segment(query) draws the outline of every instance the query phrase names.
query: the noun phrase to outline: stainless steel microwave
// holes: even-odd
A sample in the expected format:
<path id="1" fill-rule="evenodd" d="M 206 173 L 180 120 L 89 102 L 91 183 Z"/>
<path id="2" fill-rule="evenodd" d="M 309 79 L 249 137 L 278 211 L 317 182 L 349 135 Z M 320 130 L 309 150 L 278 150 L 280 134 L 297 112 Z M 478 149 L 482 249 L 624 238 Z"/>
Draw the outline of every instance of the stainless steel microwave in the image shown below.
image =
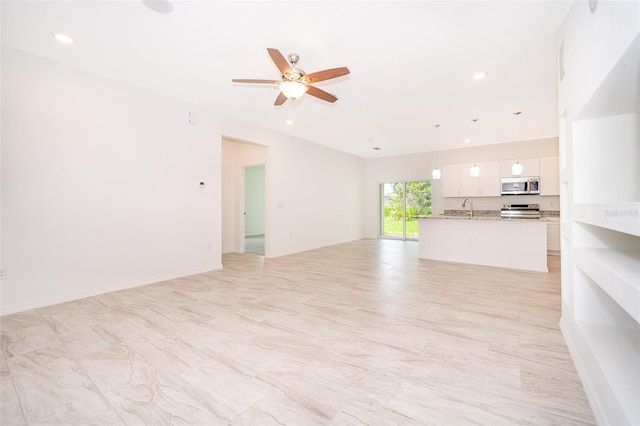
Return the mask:
<path id="1" fill-rule="evenodd" d="M 524 195 L 531 194 L 535 195 L 540 193 L 539 188 L 539 177 L 522 177 L 518 178 L 501 178 L 501 195 Z"/>

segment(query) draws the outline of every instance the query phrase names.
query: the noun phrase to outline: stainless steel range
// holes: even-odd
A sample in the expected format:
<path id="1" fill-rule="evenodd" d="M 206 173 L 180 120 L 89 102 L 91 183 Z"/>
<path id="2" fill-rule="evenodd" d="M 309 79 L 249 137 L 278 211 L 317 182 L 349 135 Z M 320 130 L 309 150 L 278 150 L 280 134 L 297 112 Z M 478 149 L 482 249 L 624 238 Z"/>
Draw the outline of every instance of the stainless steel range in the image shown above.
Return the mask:
<path id="1" fill-rule="evenodd" d="M 501 205 L 501 218 L 518 218 L 537 219 L 541 217 L 540 213 L 539 204 L 512 204 L 508 205 Z"/>

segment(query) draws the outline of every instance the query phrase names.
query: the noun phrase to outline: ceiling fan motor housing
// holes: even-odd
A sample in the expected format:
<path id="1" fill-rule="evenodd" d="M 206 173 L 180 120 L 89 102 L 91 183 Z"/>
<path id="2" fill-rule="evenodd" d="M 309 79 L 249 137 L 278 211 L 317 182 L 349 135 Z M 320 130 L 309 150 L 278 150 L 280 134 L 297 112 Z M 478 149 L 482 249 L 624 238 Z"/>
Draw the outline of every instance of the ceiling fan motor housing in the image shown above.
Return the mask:
<path id="1" fill-rule="evenodd" d="M 286 73 L 282 76 L 284 80 L 289 81 L 294 81 L 299 82 L 305 84 L 309 83 L 311 81 L 306 77 L 306 73 L 304 71 L 297 69 L 292 69 L 291 71 Z"/>
<path id="2" fill-rule="evenodd" d="M 295 66 L 299 60 L 300 58 L 300 56 L 296 53 L 291 53 L 289 54 L 288 55 L 288 62 L 293 66 Z"/>

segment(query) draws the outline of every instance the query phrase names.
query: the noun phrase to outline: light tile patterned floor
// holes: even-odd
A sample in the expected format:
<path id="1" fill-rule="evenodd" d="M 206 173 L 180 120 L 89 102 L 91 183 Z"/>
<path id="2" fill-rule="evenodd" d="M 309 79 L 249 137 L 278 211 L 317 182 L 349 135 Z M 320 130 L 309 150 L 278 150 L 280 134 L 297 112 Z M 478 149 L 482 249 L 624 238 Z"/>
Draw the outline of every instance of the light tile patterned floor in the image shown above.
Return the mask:
<path id="1" fill-rule="evenodd" d="M 363 240 L 274 259 L 245 254 L 224 255 L 224 270 L 197 275 L 2 317 L 1 402 L 1 425 L 34 424 L 98 425 L 103 424 L 361 425 L 462 424 L 511 425 L 592 424 L 594 419 L 557 324 L 560 316 L 559 259 L 551 257 L 549 274 L 418 260 L 416 242 Z"/>

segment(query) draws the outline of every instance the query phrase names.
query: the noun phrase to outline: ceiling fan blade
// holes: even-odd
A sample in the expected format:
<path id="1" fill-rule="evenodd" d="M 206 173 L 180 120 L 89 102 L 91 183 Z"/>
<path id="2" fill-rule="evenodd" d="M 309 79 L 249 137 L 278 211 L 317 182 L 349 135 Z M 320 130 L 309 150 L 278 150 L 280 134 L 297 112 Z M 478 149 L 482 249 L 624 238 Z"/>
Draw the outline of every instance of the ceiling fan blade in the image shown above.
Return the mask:
<path id="1" fill-rule="evenodd" d="M 335 68 L 311 73 L 306 75 L 310 82 L 313 83 L 330 79 L 336 78 L 351 73 L 347 67 L 338 67 L 340 68 Z"/>
<path id="2" fill-rule="evenodd" d="M 289 63 L 281 53 L 278 49 L 271 48 L 267 48 L 269 54 L 274 63 L 281 73 L 283 75 L 292 71 L 292 69 Z"/>
<path id="3" fill-rule="evenodd" d="M 277 106 L 280 105 L 281 105 L 288 99 L 281 91 L 273 104 Z"/>
<path id="4" fill-rule="evenodd" d="M 241 83 L 251 83 L 272 84 L 277 84 L 281 82 L 278 80 L 274 80 L 254 79 L 232 79 L 232 82 Z"/>
<path id="5" fill-rule="evenodd" d="M 337 97 L 323 90 L 317 88 L 313 86 L 308 86 L 307 94 L 332 103 L 336 101 Z"/>

